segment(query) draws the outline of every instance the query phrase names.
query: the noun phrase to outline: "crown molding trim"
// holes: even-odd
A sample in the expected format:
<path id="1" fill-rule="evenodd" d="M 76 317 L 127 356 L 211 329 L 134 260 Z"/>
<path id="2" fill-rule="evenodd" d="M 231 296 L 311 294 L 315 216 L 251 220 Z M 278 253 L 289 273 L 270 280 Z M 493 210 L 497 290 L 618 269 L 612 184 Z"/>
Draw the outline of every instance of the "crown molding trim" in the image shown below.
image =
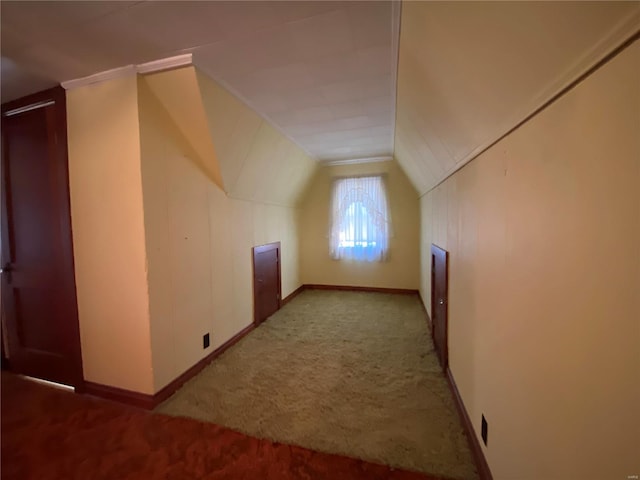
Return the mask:
<path id="1" fill-rule="evenodd" d="M 391 120 L 393 128 L 392 147 L 392 152 L 395 152 L 396 125 L 397 113 L 397 94 L 398 90 L 397 85 L 398 81 L 399 61 L 399 55 L 402 9 L 402 0 L 393 0 L 391 3 L 391 29 L 392 33 L 391 40 L 391 59 L 393 70 L 391 80 L 391 96 L 393 99 L 391 114 Z"/>
<path id="2" fill-rule="evenodd" d="M 331 166 L 346 165 L 368 163 L 379 162 L 392 161 L 394 157 L 390 156 L 380 156 L 378 157 L 370 157 L 353 159 L 349 159 L 329 161 L 321 161 L 320 164 L 324 166 Z"/>
<path id="3" fill-rule="evenodd" d="M 61 82 L 61 86 L 66 90 L 70 90 L 85 86 L 119 78 L 135 75 L 136 71 L 136 67 L 133 65 L 129 65 L 117 68 L 98 73 L 88 76 Z"/>
<path id="4" fill-rule="evenodd" d="M 148 74 L 191 65 L 193 64 L 192 53 L 185 54 L 156 60 L 136 65 L 129 65 L 101 72 L 88 76 L 61 82 L 61 86 L 66 90 L 70 90 L 81 87 L 102 82 L 134 75 L 137 74 Z"/>
<path id="5" fill-rule="evenodd" d="M 137 65 L 137 72 L 141 74 L 145 74 L 177 68 L 192 65 L 193 63 L 193 58 L 192 53 L 169 57 Z"/>

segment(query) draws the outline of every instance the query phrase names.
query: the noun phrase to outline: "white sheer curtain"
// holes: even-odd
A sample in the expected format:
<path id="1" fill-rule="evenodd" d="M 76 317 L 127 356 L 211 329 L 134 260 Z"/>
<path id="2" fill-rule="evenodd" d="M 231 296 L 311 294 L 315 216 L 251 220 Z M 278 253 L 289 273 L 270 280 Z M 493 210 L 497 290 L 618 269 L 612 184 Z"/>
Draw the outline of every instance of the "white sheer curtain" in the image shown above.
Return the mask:
<path id="1" fill-rule="evenodd" d="M 362 261 L 381 261 L 386 257 L 390 227 L 386 196 L 383 179 L 379 176 L 366 177 L 340 178 L 335 180 L 333 188 L 331 218 L 330 251 L 332 258 Z"/>

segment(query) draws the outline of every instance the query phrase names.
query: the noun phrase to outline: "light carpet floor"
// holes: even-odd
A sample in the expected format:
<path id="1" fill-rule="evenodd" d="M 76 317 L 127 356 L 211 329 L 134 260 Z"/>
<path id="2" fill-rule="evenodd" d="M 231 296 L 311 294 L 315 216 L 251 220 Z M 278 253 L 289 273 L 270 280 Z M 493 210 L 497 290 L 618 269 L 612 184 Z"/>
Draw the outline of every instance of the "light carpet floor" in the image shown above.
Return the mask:
<path id="1" fill-rule="evenodd" d="M 170 415 L 190 417 L 219 424 L 255 436 L 325 452 L 342 454 L 396 467 L 459 479 L 474 479 L 478 477 L 451 394 L 437 360 L 418 296 L 380 293 L 306 290 L 213 362 L 156 410 Z"/>

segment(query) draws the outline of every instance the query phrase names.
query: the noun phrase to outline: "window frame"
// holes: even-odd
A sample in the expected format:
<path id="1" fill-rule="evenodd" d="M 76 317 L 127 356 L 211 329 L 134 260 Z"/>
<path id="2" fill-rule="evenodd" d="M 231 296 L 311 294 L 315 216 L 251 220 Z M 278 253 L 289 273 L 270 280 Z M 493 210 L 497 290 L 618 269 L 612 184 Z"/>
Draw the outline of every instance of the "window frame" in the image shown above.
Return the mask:
<path id="1" fill-rule="evenodd" d="M 347 260 L 371 262 L 376 261 L 383 261 L 387 258 L 391 233 L 388 194 L 385 174 L 370 174 L 366 175 L 335 177 L 332 184 L 330 222 L 330 237 L 329 244 L 330 256 L 335 260 Z M 344 202 L 349 202 L 345 207 Z"/>

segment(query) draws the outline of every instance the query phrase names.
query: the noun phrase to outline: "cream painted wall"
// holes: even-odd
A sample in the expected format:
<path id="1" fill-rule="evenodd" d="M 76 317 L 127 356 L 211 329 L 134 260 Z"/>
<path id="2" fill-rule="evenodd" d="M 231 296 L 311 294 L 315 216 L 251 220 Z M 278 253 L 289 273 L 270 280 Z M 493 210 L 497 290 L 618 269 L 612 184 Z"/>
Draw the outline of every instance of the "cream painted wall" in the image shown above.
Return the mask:
<path id="1" fill-rule="evenodd" d="M 135 77 L 127 77 L 67 91 L 67 106 L 70 194 L 76 281 L 84 376 L 87 381 L 145 393 L 153 393 L 153 385 L 147 280 L 139 135 L 138 130 L 137 86 Z"/>
<path id="2" fill-rule="evenodd" d="M 145 82 L 164 108 L 189 145 L 191 158 L 214 182 L 232 198 L 285 206 L 295 205 L 318 165 L 306 153 L 240 100 L 193 66 L 182 68 L 146 75 Z"/>
<path id="3" fill-rule="evenodd" d="M 210 133 L 201 95 L 198 86 L 194 67 L 191 66 L 145 75 L 145 82 L 148 88 L 155 94 L 175 123 L 176 127 L 188 142 L 190 147 L 190 157 L 207 176 L 222 189 L 225 189 L 219 162 L 215 151 Z"/>
<path id="4" fill-rule="evenodd" d="M 302 201 L 300 215 L 300 261 L 302 282 L 306 284 L 320 284 L 417 289 L 419 281 L 419 230 L 419 203 L 417 193 L 399 166 L 395 161 L 335 166 L 326 166 L 319 168 Z M 329 219 L 332 179 L 337 176 L 363 175 L 384 173 L 386 181 L 388 199 L 391 215 L 393 234 L 390 240 L 390 251 L 388 260 L 384 262 L 360 262 L 338 261 L 331 259 L 329 253 Z"/>
<path id="5" fill-rule="evenodd" d="M 282 251 L 282 293 L 284 297 L 301 285 L 298 273 L 298 240 L 295 208 L 230 198 L 192 160 L 193 150 L 160 100 L 149 87 L 146 78 L 139 78 L 139 95 L 144 203 L 151 318 L 151 329 L 155 391 L 160 389 L 253 321 L 252 259 L 251 247 L 280 240 Z M 203 351 L 202 335 L 211 332 L 211 346 Z"/>
<path id="6" fill-rule="evenodd" d="M 505 2 L 403 1 L 398 64 L 394 155 L 420 194 L 426 193 L 551 98 L 563 87 L 636 32 L 640 24 L 640 2 L 615 1 L 563 2 L 535 2 L 515 1 Z"/>
<path id="7" fill-rule="evenodd" d="M 156 392 L 253 321 L 251 247 L 276 241 L 281 241 L 282 295 L 286 296 L 300 286 L 296 200 L 315 169 L 316 164 L 253 112 L 206 79 L 198 79 L 193 67 L 138 78 L 131 76 L 71 90 L 67 96 L 71 203 L 81 336 L 85 377 L 88 381 L 143 393 Z M 210 116 L 218 127 L 225 112 L 232 118 L 258 119 L 260 133 L 255 137 L 235 123 L 231 145 L 223 135 L 211 135 Z M 214 148 L 214 140 L 222 141 L 221 154 L 227 174 L 234 160 L 242 166 L 231 185 L 243 185 L 236 200 L 221 190 L 224 184 L 218 156 Z M 211 332 L 211 347 L 202 350 L 202 335 Z M 244 144 L 248 145 L 246 158 L 232 154 Z M 204 104 L 213 88 L 215 102 Z M 270 174 L 279 169 L 283 172 L 278 178 Z"/>
<path id="8" fill-rule="evenodd" d="M 235 96 L 198 70 L 192 69 L 197 79 L 202 99 L 202 104 L 207 116 L 210 135 L 213 140 L 225 185 L 225 189 L 230 197 L 246 200 L 286 206 L 295 206 L 317 168 L 317 163 L 307 156 L 305 152 Z"/>
<path id="9" fill-rule="evenodd" d="M 489 423 L 489 447 L 483 447 L 495 479 L 590 479 L 621 478 L 640 473 L 640 457 L 637 434 L 640 429 L 640 143 L 640 45 L 638 41 L 564 97 L 421 198 L 421 293 L 429 299 L 429 249 L 432 242 L 450 251 L 449 348 L 450 367 L 477 433 L 483 412 Z"/>

